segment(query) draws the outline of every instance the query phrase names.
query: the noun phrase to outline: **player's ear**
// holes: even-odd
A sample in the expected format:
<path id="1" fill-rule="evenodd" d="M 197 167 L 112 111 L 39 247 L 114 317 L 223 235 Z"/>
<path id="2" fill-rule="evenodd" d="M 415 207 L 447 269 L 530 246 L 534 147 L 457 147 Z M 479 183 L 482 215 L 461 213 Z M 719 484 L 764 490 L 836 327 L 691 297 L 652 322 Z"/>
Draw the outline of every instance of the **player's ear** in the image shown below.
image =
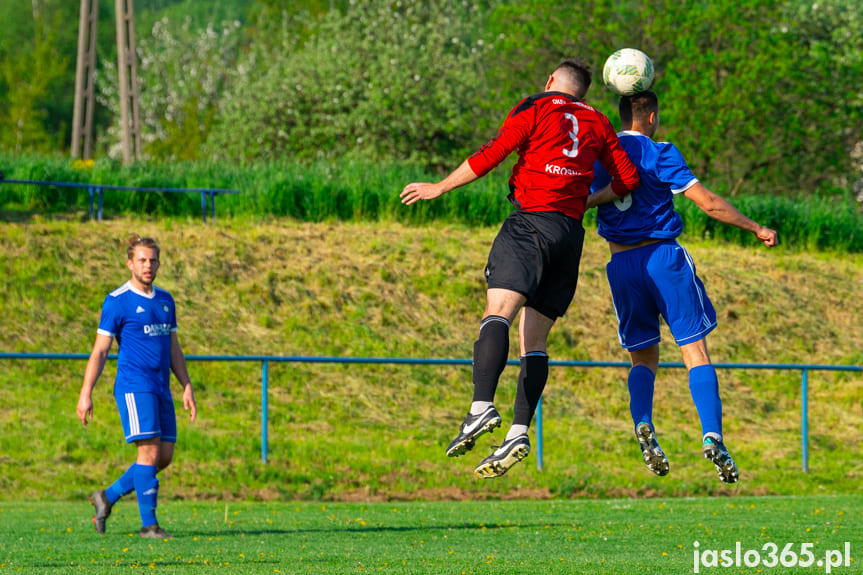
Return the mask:
<path id="1" fill-rule="evenodd" d="M 545 91 L 549 91 L 551 87 L 554 80 L 554 76 L 552 75 L 550 75 L 548 79 L 547 83 L 545 87 Z"/>

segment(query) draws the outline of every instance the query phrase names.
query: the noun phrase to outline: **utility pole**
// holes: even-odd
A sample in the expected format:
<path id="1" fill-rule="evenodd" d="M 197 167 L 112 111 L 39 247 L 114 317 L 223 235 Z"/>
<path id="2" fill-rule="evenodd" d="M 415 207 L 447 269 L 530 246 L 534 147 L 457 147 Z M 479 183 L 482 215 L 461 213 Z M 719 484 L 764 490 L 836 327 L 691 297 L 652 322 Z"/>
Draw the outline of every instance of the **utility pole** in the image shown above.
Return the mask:
<path id="1" fill-rule="evenodd" d="M 137 58 L 135 45 L 133 0 L 115 0 L 116 14 L 118 61 L 120 103 L 122 124 L 122 142 L 124 163 L 127 164 L 139 158 L 141 149 L 141 143 L 137 81 Z"/>
<path id="2" fill-rule="evenodd" d="M 81 0 L 81 4 L 76 72 L 75 97 L 74 101 L 71 156 L 75 159 L 88 160 L 92 158 L 92 147 L 94 96 L 94 80 L 96 57 L 96 47 L 98 12 L 98 0 Z"/>
<path id="3" fill-rule="evenodd" d="M 93 150 L 93 107 L 95 92 L 96 34 L 98 15 L 98 0 L 81 0 L 79 27 L 78 58 L 76 66 L 76 89 L 73 115 L 72 158 L 91 159 Z M 139 159 L 141 152 L 141 141 L 136 49 L 135 44 L 133 0 L 115 0 L 118 62 L 119 89 L 123 159 L 126 164 Z"/>

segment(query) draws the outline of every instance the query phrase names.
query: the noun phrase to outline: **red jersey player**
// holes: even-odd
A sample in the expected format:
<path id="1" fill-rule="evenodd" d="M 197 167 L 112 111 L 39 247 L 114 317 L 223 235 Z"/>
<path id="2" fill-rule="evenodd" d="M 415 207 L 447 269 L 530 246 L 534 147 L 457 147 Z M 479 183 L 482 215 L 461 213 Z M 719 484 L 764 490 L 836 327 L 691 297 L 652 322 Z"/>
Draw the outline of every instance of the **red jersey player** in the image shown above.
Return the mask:
<path id="1" fill-rule="evenodd" d="M 548 373 L 547 336 L 554 321 L 565 313 L 575 293 L 584 235 L 582 220 L 593 177 L 593 166 L 597 159 L 612 177 L 612 190 L 621 197 L 639 185 L 637 171 L 620 145 L 616 133 L 606 117 L 582 101 L 591 83 L 590 69 L 579 61 L 565 60 L 552 72 L 542 93 L 525 98 L 510 112 L 498 134 L 439 183 L 409 183 L 400 194 L 403 203 L 409 205 L 421 200 L 430 200 L 484 176 L 515 150 L 519 157 L 509 181 L 509 199 L 516 208 L 505 220 L 491 248 L 485 272 L 487 283 L 487 301 L 473 355 L 473 399 L 470 411 L 446 451 L 448 456 L 459 456 L 472 449 L 478 437 L 500 425 L 502 420 L 492 402 L 509 353 L 509 327 L 521 309 L 519 334 L 521 364 L 512 425 L 503 444 L 481 462 L 474 472 L 481 477 L 499 477 L 531 451 L 527 430 L 546 383 Z"/>

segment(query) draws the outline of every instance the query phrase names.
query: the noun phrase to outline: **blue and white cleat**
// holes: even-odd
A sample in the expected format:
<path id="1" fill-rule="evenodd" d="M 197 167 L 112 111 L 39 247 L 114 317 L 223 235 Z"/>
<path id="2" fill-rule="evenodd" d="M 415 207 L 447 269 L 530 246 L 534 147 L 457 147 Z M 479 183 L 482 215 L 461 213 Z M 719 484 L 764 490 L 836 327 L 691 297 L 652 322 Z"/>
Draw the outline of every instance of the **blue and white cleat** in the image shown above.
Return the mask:
<path id="1" fill-rule="evenodd" d="M 657 441 L 655 432 L 648 422 L 640 422 L 635 429 L 635 434 L 641 450 L 644 462 L 648 469 L 658 476 L 666 476 L 669 472 L 669 463 L 667 458 Z"/>
<path id="2" fill-rule="evenodd" d="M 703 456 L 714 464 L 718 474 L 720 481 L 727 484 L 736 483 L 739 478 L 738 468 L 724 444 L 721 440 L 717 440 L 712 437 L 705 437 L 703 445 Z"/>

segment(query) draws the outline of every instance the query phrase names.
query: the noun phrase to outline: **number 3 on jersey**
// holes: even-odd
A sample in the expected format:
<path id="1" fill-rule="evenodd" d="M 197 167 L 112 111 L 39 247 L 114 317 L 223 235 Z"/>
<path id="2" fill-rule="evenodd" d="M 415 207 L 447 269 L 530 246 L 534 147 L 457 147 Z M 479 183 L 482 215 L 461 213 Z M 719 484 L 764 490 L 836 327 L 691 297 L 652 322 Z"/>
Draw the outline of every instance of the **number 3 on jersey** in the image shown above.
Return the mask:
<path id="1" fill-rule="evenodd" d="M 573 127 L 572 131 L 568 132 L 568 135 L 573 141 L 571 149 L 565 148 L 562 150 L 564 155 L 570 158 L 575 158 L 578 153 L 578 148 L 579 142 L 578 137 L 578 122 L 576 116 L 570 113 L 564 113 L 564 117 L 572 122 Z"/>

